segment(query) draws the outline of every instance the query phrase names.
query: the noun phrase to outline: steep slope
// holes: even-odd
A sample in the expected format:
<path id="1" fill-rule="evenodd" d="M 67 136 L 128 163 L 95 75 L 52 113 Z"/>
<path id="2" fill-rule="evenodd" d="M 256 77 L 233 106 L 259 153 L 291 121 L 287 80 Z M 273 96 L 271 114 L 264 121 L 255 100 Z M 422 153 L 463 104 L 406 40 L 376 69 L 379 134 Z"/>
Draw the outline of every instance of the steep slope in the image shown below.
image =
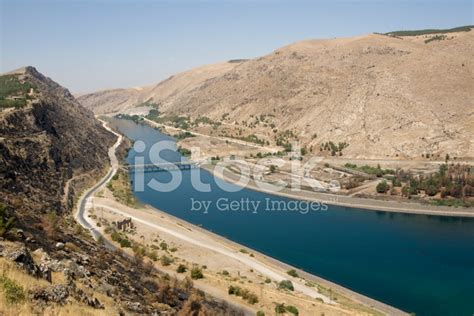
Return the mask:
<path id="1" fill-rule="evenodd" d="M 0 264 L 2 268 L 0 299 L 0 314 L 58 314 L 90 315 L 145 314 L 182 315 L 197 314 L 234 315 L 238 313 L 205 297 L 193 288 L 189 281 L 181 282 L 162 275 L 150 265 L 146 265 L 139 257 L 133 259 L 121 252 L 112 252 L 91 238 L 90 234 L 74 222 L 71 212 L 74 197 L 101 177 L 108 166 L 108 149 L 115 141 L 115 136 L 104 129 L 91 112 L 80 105 L 67 90 L 31 67 L 27 67 L 0 77 Z"/>
<path id="2" fill-rule="evenodd" d="M 199 82 L 193 82 L 193 89 L 178 89 L 179 85 L 185 86 L 186 82 L 181 74 L 144 91 L 145 98 L 157 103 L 161 112 L 195 117 L 206 116 L 213 120 L 220 120 L 224 116 L 227 123 L 244 130 L 244 134 L 254 134 L 273 143 L 282 131 L 292 131 L 305 146 L 318 148 L 329 141 L 347 143 L 348 147 L 343 150 L 344 156 L 374 158 L 419 157 L 423 154 L 444 156 L 447 152 L 452 157 L 474 157 L 472 137 L 474 130 L 474 63 L 474 31 L 455 33 L 400 37 L 373 34 L 354 38 L 304 41 L 281 48 L 266 56 L 243 62 L 232 64 L 225 73 L 217 74 Z M 101 113 L 102 102 L 99 98 L 86 106 Z M 172 86 L 173 94 L 162 93 Z M 108 103 L 108 109 L 113 108 L 114 104 Z M 257 120 L 263 115 L 265 122 Z"/>
<path id="3" fill-rule="evenodd" d="M 80 174 L 89 173 L 102 173 L 108 163 L 107 149 L 113 144 L 115 137 L 104 129 L 94 117 L 93 113 L 80 106 L 68 91 L 44 76 L 31 67 L 27 67 L 10 74 L 15 77 L 21 82 L 27 82 L 34 87 L 34 99 L 27 105 L 17 109 L 7 109 L 2 112 L 0 118 L 0 159 L 1 163 L 0 173 L 4 175 L 1 180 L 3 199 L 7 202 L 20 199 L 23 207 L 40 212 L 49 211 L 60 212 L 66 210 L 71 206 L 71 202 L 63 204 L 64 188 L 68 180 Z"/>
<path id="4" fill-rule="evenodd" d="M 82 95 L 78 97 L 79 102 L 84 106 L 92 110 L 97 114 L 129 113 L 131 109 L 146 104 L 150 100 L 155 103 L 166 102 L 170 103 L 183 94 L 188 93 L 199 87 L 208 80 L 221 76 L 238 64 L 238 62 L 229 62 L 204 66 L 172 76 L 156 85 L 138 88 L 108 90 Z"/>

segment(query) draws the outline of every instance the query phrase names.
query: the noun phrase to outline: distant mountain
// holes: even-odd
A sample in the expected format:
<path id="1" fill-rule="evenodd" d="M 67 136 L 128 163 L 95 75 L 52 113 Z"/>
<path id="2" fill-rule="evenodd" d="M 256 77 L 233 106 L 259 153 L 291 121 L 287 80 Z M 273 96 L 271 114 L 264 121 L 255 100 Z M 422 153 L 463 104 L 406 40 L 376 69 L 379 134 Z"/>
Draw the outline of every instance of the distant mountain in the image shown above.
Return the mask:
<path id="1" fill-rule="evenodd" d="M 218 127 L 227 134 L 254 135 L 274 144 L 281 133 L 292 134 L 306 146 L 318 150 L 329 142 L 346 144 L 342 155 L 346 157 L 384 158 L 433 156 L 474 157 L 473 135 L 474 131 L 474 32 L 463 29 L 457 32 L 402 36 L 373 34 L 351 38 L 303 41 L 279 49 L 268 55 L 250 60 L 207 66 L 176 75 L 156 85 L 137 90 L 115 90 L 85 95 L 78 99 L 83 105 L 97 113 L 113 113 L 127 111 L 145 102 L 157 106 L 163 115 L 172 114 L 188 116 L 192 119 L 201 116 L 227 123 Z"/>

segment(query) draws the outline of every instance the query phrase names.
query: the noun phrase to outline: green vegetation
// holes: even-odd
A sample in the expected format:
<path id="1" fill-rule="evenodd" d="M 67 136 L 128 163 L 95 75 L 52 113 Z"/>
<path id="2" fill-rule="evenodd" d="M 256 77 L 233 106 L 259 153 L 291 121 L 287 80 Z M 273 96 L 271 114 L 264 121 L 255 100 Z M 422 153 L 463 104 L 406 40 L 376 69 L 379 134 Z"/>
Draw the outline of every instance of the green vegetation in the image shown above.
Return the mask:
<path id="1" fill-rule="evenodd" d="M 292 270 L 287 271 L 287 274 L 293 277 L 299 277 L 299 276 L 296 270 L 294 269 L 290 269 Z"/>
<path id="2" fill-rule="evenodd" d="M 188 138 L 195 137 L 195 135 L 187 131 L 185 132 L 179 133 L 175 135 L 172 136 L 178 140 L 178 141 L 181 140 Z"/>
<path id="3" fill-rule="evenodd" d="M 118 170 L 111 180 L 107 185 L 107 187 L 112 193 L 116 200 L 123 204 L 133 208 L 138 208 L 140 204 L 132 192 L 129 178 L 128 173 L 122 170 Z"/>
<path id="4" fill-rule="evenodd" d="M 395 174 L 395 170 L 389 169 L 382 169 L 379 164 L 375 167 L 370 166 L 366 165 L 362 166 L 358 166 L 355 164 L 347 163 L 343 166 L 349 169 L 351 169 L 363 172 L 372 175 L 376 175 L 377 177 L 381 177 L 387 174 Z"/>
<path id="5" fill-rule="evenodd" d="M 386 180 L 381 181 L 383 182 L 378 183 L 376 187 L 376 191 L 379 193 L 386 193 L 390 188 Z"/>
<path id="6" fill-rule="evenodd" d="M 181 264 L 177 267 L 176 272 L 179 273 L 185 273 L 187 271 L 187 267 L 185 265 Z"/>
<path id="7" fill-rule="evenodd" d="M 196 279 L 200 279 L 204 278 L 204 276 L 202 272 L 202 269 L 198 267 L 193 267 L 191 271 L 191 279 L 196 280 Z"/>
<path id="8" fill-rule="evenodd" d="M 190 157 L 192 153 L 189 149 L 179 146 L 177 150 L 182 156 L 186 157 Z"/>
<path id="9" fill-rule="evenodd" d="M 5 276 L 0 276 L 0 282 L 1 286 L 3 289 L 3 294 L 8 304 L 16 304 L 24 300 L 25 298 L 25 291 L 22 286 L 18 284 L 13 280 L 12 280 Z"/>
<path id="10" fill-rule="evenodd" d="M 119 114 L 118 114 L 114 117 L 120 119 L 130 120 L 136 123 L 142 123 L 144 118 L 138 115 Z"/>
<path id="11" fill-rule="evenodd" d="M 346 148 L 350 145 L 348 143 L 344 142 L 340 142 L 337 144 L 331 141 L 328 141 L 320 145 L 320 152 L 327 151 L 331 152 L 331 155 L 334 156 L 339 155 L 337 156 L 342 156 L 343 154 L 342 150 Z"/>
<path id="12" fill-rule="evenodd" d="M 0 237 L 5 238 L 8 233 L 12 230 L 15 219 L 14 217 L 9 216 L 6 206 L 0 203 Z"/>
<path id="13" fill-rule="evenodd" d="M 160 263 L 164 266 L 169 266 L 172 262 L 173 264 L 173 259 L 172 259 L 165 255 L 163 255 L 160 259 Z"/>
<path id="14" fill-rule="evenodd" d="M 291 144 L 291 140 L 297 140 L 297 136 L 296 135 L 293 131 L 289 130 L 285 130 L 285 131 L 280 132 L 275 136 L 276 144 L 277 146 L 281 146 L 283 147 L 285 152 L 290 152 L 292 148 Z"/>
<path id="15" fill-rule="evenodd" d="M 255 304 L 259 302 L 258 298 L 256 294 L 246 289 L 243 289 L 237 286 L 232 286 L 231 284 L 228 289 L 228 293 L 229 295 L 233 295 L 241 297 L 245 300 L 250 304 Z"/>
<path id="16" fill-rule="evenodd" d="M 27 101 L 31 99 L 29 93 L 31 89 L 35 90 L 37 88 L 35 86 L 27 82 L 21 82 L 18 75 L 14 74 L 10 75 L 6 75 L 0 76 L 0 109 L 13 107 L 18 108 L 22 107 L 26 105 Z"/>
<path id="17" fill-rule="evenodd" d="M 275 313 L 278 314 L 284 314 L 286 311 L 285 305 L 282 303 L 276 303 L 275 309 Z"/>
<path id="18" fill-rule="evenodd" d="M 456 28 L 446 29 L 432 29 L 414 30 L 400 31 L 396 31 L 385 33 L 385 35 L 394 36 L 415 36 L 433 34 L 447 33 L 460 32 L 469 32 L 474 26 L 472 25 L 467 25 L 469 26 L 454 27 Z"/>
<path id="19" fill-rule="evenodd" d="M 160 115 L 160 113 L 158 109 L 151 109 L 146 117 L 148 119 L 154 121 L 158 119 Z"/>
<path id="20" fill-rule="evenodd" d="M 161 250 L 166 251 L 168 248 L 168 246 L 166 242 L 164 241 L 163 240 L 160 244 L 160 246 Z"/>
<path id="21" fill-rule="evenodd" d="M 294 315 L 299 315 L 299 311 L 298 310 L 295 306 L 290 305 L 285 307 L 286 311 L 286 312 L 290 313 Z"/>
<path id="22" fill-rule="evenodd" d="M 111 234 L 111 239 L 114 241 L 119 243 L 122 248 L 131 248 L 132 246 L 132 245 L 129 239 L 125 236 L 123 234 L 116 231 L 113 231 Z"/>
<path id="23" fill-rule="evenodd" d="M 289 280 L 283 280 L 279 282 L 278 287 L 279 289 L 283 289 L 287 290 L 294 291 L 294 287 L 291 281 Z"/>
<path id="24" fill-rule="evenodd" d="M 265 313 L 262 311 L 257 311 L 256 316 L 265 316 Z"/>
<path id="25" fill-rule="evenodd" d="M 448 37 L 445 35 L 437 35 L 435 36 L 434 36 L 430 38 L 425 40 L 424 43 L 427 44 L 433 41 L 439 41 L 444 40 Z"/>

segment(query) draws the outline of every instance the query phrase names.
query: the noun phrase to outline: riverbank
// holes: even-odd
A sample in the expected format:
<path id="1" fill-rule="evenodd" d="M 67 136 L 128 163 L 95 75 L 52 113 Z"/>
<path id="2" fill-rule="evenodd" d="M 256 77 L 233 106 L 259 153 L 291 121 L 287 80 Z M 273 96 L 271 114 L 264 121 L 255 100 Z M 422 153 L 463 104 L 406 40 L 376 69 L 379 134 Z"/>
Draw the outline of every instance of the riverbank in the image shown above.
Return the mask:
<path id="1" fill-rule="evenodd" d="M 351 208 L 356 208 L 364 210 L 392 212 L 399 213 L 443 216 L 474 217 L 474 208 L 469 208 L 457 209 L 453 207 L 438 206 L 432 205 L 427 205 L 416 203 L 388 201 L 354 197 L 341 195 L 304 190 L 294 191 L 288 188 L 283 188 L 279 191 L 273 191 L 259 187 L 253 179 L 248 179 L 248 183 L 245 188 L 261 192 L 283 197 L 300 200 L 320 202 L 330 205 L 341 206 Z M 233 183 L 237 182 L 241 176 L 226 169 L 224 174 L 216 173 L 213 165 L 207 164 L 200 167 L 209 172 L 214 176 L 226 181 Z"/>
<path id="2" fill-rule="evenodd" d="M 385 200 L 379 200 L 368 197 L 360 197 L 303 190 L 299 191 L 293 191 L 287 187 L 277 192 L 272 191 L 261 188 L 257 185 L 253 179 L 250 179 L 245 188 L 278 196 L 307 201 L 321 201 L 329 205 L 341 206 L 366 210 L 411 214 L 464 217 L 474 217 L 474 208 L 458 208 L 447 206 L 424 204 L 417 202 Z M 188 130 L 173 127 L 155 122 L 145 118 L 144 122 L 150 126 L 163 128 L 174 131 L 185 132 L 208 139 L 212 139 L 225 142 L 227 148 L 229 146 L 229 142 L 253 148 L 258 149 L 264 152 L 277 152 L 279 148 L 258 145 L 227 138 L 208 135 Z M 202 148 L 217 156 L 223 156 L 231 154 L 242 155 L 238 148 L 228 148 L 225 150 L 218 146 L 220 149 L 216 152 L 209 150 L 217 144 L 207 144 L 203 147 L 203 144 L 198 142 L 195 146 Z M 404 161 L 396 160 L 365 159 L 358 162 L 361 163 L 384 164 L 388 162 L 402 163 Z M 223 179 L 233 181 L 241 177 L 229 170 Z M 217 177 L 222 178 L 222 176 L 215 173 L 211 165 L 202 165 L 201 167 Z M 424 161 L 424 163 L 438 165 L 444 161 Z M 340 163 L 345 161 L 350 162 L 355 161 L 350 159 L 337 159 Z M 332 162 L 333 158 L 329 157 L 328 161 Z M 185 145 L 189 147 L 190 143 Z"/>
<path id="3" fill-rule="evenodd" d="M 238 305 L 246 304 L 240 299 L 227 294 L 229 286 L 238 286 L 255 293 L 259 294 L 259 307 L 249 304 L 243 305 L 244 309 L 253 311 L 264 310 L 268 313 L 274 313 L 275 302 L 297 306 L 302 315 L 313 314 L 317 311 L 329 315 L 378 315 L 382 314 L 403 315 L 404 312 L 349 290 L 343 287 L 295 268 L 224 238 L 159 210 L 149 207 L 131 208 L 119 203 L 108 188 L 101 186 L 95 191 L 97 196 L 88 198 L 86 219 L 107 243 L 119 248 L 119 244 L 113 242 L 111 237 L 107 232 L 107 227 L 111 228 L 111 223 L 128 218 L 132 219 L 136 230 L 128 237 L 136 242 L 159 250 L 163 242 L 167 244 L 169 249 L 164 256 L 171 256 L 173 264 L 157 268 L 177 277 L 183 277 L 175 272 L 178 264 L 185 264 L 189 268 L 197 265 L 205 268 L 205 279 L 196 281 L 196 286 L 215 297 Z M 295 291 L 284 291 L 278 289 L 279 281 L 292 280 Z M 286 273 L 290 270 L 297 271 L 299 277 L 292 277 Z M 133 251 L 124 248 L 123 250 L 133 256 Z M 160 244 L 155 243 L 159 240 Z"/>
<path id="4" fill-rule="evenodd" d="M 195 281 L 199 288 L 210 290 L 212 295 L 221 299 L 230 300 L 236 304 L 242 304 L 255 311 L 262 310 L 272 314 L 275 302 L 296 306 L 302 315 L 310 315 L 318 312 L 327 315 L 377 315 L 381 314 L 400 315 L 405 314 L 396 309 L 346 289 L 335 284 L 304 272 L 196 226 L 152 207 L 129 208 L 113 200 L 109 192 L 104 191 L 102 198 L 93 198 L 94 209 L 91 213 L 93 217 L 102 222 L 101 229 L 104 235 L 106 224 L 130 218 L 136 228 L 135 233 L 126 235 L 131 239 L 149 247 L 166 243 L 168 251 L 159 251 L 159 254 L 169 256 L 174 262 L 166 266 L 160 265 L 158 268 L 172 275 L 181 276 L 175 272 L 178 265 L 183 264 L 189 268 L 193 266 L 204 267 L 204 279 Z M 226 293 L 230 285 L 244 288 L 258 295 L 260 303 L 248 304 Z M 295 288 L 294 292 L 278 290 L 278 283 L 286 279 L 291 280 Z M 294 269 L 300 277 L 291 277 L 285 272 Z"/>

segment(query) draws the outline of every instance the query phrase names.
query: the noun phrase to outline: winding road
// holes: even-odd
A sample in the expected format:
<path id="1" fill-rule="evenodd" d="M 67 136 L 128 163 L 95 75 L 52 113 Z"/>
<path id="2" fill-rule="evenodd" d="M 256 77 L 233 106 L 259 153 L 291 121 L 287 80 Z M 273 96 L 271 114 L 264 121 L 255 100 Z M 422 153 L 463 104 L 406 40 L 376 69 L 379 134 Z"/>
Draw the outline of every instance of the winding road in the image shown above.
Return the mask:
<path id="1" fill-rule="evenodd" d="M 87 210 L 93 206 L 92 201 L 94 194 L 105 186 L 112 178 L 116 173 L 119 167 L 118 160 L 115 153 L 117 148 L 120 146 L 123 140 L 123 136 L 117 133 L 107 126 L 106 122 L 100 120 L 102 123 L 105 129 L 117 136 L 117 141 L 113 146 L 109 148 L 108 155 L 110 160 L 111 166 L 107 174 L 92 187 L 85 191 L 81 196 L 78 202 L 76 211 L 74 215 L 75 220 L 84 228 L 90 231 L 93 237 L 97 240 L 102 237 L 105 247 L 112 250 L 116 250 L 116 247 L 104 237 L 94 222 L 87 217 Z"/>

